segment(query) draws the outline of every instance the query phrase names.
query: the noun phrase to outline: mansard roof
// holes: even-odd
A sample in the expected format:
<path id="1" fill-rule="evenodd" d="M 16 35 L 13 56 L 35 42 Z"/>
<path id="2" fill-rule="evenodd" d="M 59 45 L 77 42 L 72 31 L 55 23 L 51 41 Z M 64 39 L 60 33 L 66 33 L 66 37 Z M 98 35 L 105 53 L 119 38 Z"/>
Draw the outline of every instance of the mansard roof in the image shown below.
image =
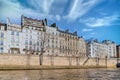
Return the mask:
<path id="1" fill-rule="evenodd" d="M 74 36 L 78 36 L 76 31 L 72 33 L 68 31 L 70 30 L 68 29 L 65 30 L 65 31 L 58 29 L 59 32 L 72 35 Z"/>
<path id="2" fill-rule="evenodd" d="M 7 24 L 0 22 L 0 27 L 3 26 L 5 27 L 5 30 L 7 30 Z"/>
<path id="3" fill-rule="evenodd" d="M 42 27 L 47 25 L 47 19 L 46 18 L 43 20 L 41 20 L 30 18 L 27 17 L 22 15 L 21 18 L 21 23 L 22 27 L 25 26 L 31 26 L 38 27 Z"/>
<path id="4" fill-rule="evenodd" d="M 0 21 L 0 26 L 6 26 L 6 24 L 1 22 Z"/>

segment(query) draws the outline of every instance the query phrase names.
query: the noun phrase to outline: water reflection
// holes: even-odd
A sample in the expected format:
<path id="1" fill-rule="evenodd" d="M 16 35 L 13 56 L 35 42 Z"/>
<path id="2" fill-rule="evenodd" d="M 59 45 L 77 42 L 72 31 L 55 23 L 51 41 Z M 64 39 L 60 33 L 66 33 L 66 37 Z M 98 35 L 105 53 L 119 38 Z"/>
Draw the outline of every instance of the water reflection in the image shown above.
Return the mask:
<path id="1" fill-rule="evenodd" d="M 62 70 L 26 70 L 10 71 L 0 71 L 0 80 L 120 80 L 120 69 L 64 69 Z"/>

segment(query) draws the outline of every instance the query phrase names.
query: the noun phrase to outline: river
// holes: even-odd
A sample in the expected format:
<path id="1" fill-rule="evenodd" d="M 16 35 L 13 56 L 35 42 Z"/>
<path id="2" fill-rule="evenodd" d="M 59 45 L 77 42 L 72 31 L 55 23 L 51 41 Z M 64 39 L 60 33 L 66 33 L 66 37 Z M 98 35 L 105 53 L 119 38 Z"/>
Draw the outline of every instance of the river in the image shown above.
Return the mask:
<path id="1" fill-rule="evenodd" d="M 120 80 L 120 69 L 60 69 L 58 70 L 14 70 L 6 71 L 8 70 L 4 71 L 0 71 L 0 80 Z"/>

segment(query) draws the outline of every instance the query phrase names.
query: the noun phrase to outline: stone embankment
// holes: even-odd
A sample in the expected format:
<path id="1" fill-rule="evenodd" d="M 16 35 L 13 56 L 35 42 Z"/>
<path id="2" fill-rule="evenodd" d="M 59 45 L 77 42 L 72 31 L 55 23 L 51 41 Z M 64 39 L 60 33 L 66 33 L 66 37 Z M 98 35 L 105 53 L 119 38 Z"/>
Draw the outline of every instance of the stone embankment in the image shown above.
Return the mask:
<path id="1" fill-rule="evenodd" d="M 118 61 L 118 59 L 114 58 L 88 58 L 84 57 L 86 58 L 81 57 L 83 58 L 79 57 L 68 57 L 52 56 L 42 56 L 36 55 L 16 54 L 9 54 L 3 53 L 5 54 L 0 54 L 0 69 L 2 70 L 11 69 L 9 70 L 14 69 L 67 69 L 82 68 L 109 68 L 107 67 L 115 68 Z"/>

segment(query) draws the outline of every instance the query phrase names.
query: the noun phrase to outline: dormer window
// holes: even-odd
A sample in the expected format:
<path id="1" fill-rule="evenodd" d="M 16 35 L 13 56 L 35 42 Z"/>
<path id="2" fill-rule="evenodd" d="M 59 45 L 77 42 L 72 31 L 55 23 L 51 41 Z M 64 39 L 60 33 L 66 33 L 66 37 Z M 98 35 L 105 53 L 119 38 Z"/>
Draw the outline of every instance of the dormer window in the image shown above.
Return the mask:
<path id="1" fill-rule="evenodd" d="M 4 30 L 4 26 L 1 26 L 1 30 Z"/>

